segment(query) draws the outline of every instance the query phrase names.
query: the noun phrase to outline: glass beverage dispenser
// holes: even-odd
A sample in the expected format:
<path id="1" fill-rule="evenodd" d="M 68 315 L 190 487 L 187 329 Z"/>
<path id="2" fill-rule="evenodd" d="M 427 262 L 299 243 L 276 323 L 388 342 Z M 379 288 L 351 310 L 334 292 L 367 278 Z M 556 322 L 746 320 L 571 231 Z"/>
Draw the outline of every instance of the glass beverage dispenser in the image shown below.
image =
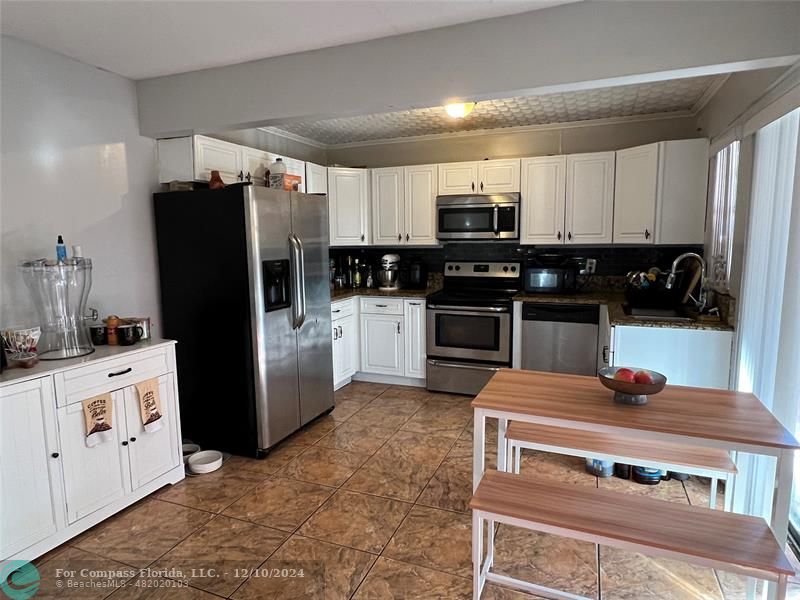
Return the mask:
<path id="1" fill-rule="evenodd" d="M 94 349 L 91 343 L 86 320 L 97 319 L 97 312 L 92 309 L 93 316 L 85 315 L 89 291 L 91 287 L 92 264 L 90 259 L 82 258 L 71 258 L 60 262 L 44 259 L 22 262 L 20 266 L 25 282 L 31 292 L 33 301 L 39 314 L 42 333 L 37 346 L 39 357 L 43 360 L 54 360 L 78 357 L 92 353 Z"/>

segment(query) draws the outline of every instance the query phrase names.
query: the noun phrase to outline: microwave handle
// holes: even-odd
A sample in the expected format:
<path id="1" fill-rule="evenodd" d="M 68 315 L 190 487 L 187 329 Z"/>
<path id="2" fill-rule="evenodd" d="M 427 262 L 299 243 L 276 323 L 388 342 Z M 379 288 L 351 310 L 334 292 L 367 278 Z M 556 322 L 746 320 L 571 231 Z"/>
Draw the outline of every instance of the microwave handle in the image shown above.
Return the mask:
<path id="1" fill-rule="evenodd" d="M 499 208 L 496 204 L 493 209 L 493 231 L 495 235 L 499 235 Z"/>

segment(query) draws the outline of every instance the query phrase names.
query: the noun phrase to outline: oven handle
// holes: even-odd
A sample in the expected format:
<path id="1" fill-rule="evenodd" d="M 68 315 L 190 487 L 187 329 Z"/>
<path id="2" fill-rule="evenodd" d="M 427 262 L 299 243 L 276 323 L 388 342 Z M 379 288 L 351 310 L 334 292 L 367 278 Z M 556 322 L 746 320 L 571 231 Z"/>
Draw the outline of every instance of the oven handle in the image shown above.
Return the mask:
<path id="1" fill-rule="evenodd" d="M 467 364 L 459 363 L 447 362 L 431 359 L 426 360 L 430 365 L 450 368 L 474 370 L 495 372 L 499 371 L 501 367 L 490 367 Z"/>
<path id="2" fill-rule="evenodd" d="M 463 306 L 454 306 L 442 305 L 428 304 L 426 309 L 433 310 L 444 310 L 462 312 L 470 311 L 473 312 L 502 313 L 509 313 L 510 309 L 503 307 L 485 307 Z"/>

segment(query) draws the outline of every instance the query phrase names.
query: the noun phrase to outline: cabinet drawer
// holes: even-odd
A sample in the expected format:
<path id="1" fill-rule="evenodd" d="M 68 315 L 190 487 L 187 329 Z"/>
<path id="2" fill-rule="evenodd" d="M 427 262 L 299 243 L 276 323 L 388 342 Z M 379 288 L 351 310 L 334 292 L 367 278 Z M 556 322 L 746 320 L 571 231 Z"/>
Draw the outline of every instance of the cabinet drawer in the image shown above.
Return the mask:
<path id="1" fill-rule="evenodd" d="M 150 378 L 161 376 L 169 371 L 166 347 L 149 351 L 132 353 L 113 359 L 94 362 L 55 375 L 56 395 L 57 406 L 64 406 L 78 402 L 90 397 L 126 387 Z"/>
<path id="2" fill-rule="evenodd" d="M 362 313 L 371 314 L 380 314 L 403 315 L 403 303 L 402 299 L 392 298 L 361 298 L 361 303 L 360 308 Z"/>
<path id="3" fill-rule="evenodd" d="M 353 297 L 345 300 L 331 303 L 331 320 L 333 321 L 353 314 L 354 310 L 353 301 Z"/>

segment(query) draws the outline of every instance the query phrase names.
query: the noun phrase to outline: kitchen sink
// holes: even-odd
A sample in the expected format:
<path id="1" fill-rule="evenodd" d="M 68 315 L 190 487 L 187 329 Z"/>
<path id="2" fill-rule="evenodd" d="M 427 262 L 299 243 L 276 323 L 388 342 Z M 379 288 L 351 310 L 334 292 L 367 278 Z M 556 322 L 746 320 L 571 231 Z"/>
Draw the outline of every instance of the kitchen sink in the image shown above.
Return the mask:
<path id="1" fill-rule="evenodd" d="M 682 308 L 649 308 L 631 307 L 627 304 L 623 306 L 625 314 L 635 319 L 646 320 L 656 320 L 682 322 L 690 322 L 696 320 L 690 316 L 686 310 Z"/>

